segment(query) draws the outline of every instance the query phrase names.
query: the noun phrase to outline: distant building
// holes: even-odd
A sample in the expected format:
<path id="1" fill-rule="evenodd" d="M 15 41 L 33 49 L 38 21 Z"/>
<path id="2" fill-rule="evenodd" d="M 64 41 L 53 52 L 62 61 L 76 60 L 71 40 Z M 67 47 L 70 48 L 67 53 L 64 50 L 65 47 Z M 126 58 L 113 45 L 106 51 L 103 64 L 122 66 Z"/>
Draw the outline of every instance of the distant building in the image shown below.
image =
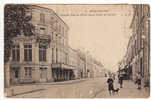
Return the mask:
<path id="1" fill-rule="evenodd" d="M 70 47 L 69 48 L 69 52 L 68 53 L 69 59 L 69 63 L 68 64 L 73 67 L 74 67 L 73 72 L 74 73 L 72 77 L 72 79 L 77 79 L 78 77 L 78 68 L 79 70 L 78 61 L 78 54 L 77 50 L 73 49 Z"/>
<path id="2" fill-rule="evenodd" d="M 78 56 L 78 66 L 77 64 L 78 70 L 78 78 L 83 78 L 87 77 L 87 71 L 86 60 L 86 56 L 84 52 L 80 50 L 77 50 Z"/>

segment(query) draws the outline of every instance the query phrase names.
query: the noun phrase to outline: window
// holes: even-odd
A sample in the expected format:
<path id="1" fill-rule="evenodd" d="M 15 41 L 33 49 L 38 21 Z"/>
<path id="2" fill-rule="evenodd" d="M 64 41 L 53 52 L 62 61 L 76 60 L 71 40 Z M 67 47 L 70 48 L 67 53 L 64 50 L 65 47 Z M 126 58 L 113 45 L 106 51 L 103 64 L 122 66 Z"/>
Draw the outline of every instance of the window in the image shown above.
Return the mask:
<path id="1" fill-rule="evenodd" d="M 143 58 L 141 58 L 140 61 L 140 68 L 141 76 L 144 76 L 144 69 L 143 62 Z"/>
<path id="2" fill-rule="evenodd" d="M 12 51 L 12 60 L 15 61 L 20 61 L 20 49 L 19 45 L 14 45 Z"/>
<path id="3" fill-rule="evenodd" d="M 30 44 L 25 44 L 24 47 L 24 61 L 32 61 L 32 45 Z"/>
<path id="4" fill-rule="evenodd" d="M 56 63 L 58 63 L 58 49 L 56 47 Z"/>
<path id="5" fill-rule="evenodd" d="M 45 28 L 40 28 L 40 34 L 45 34 Z"/>
<path id="6" fill-rule="evenodd" d="M 65 33 L 64 31 L 64 27 L 62 27 L 62 32 L 63 36 L 65 36 L 64 32 Z"/>
<path id="7" fill-rule="evenodd" d="M 68 64 L 68 55 L 69 54 L 65 53 L 65 64 Z"/>
<path id="8" fill-rule="evenodd" d="M 28 78 L 32 78 L 32 68 L 30 67 L 26 67 L 24 68 L 25 70 L 25 77 Z"/>
<path id="9" fill-rule="evenodd" d="M 19 74 L 17 69 L 16 71 L 15 69 L 15 78 L 18 78 L 18 74 Z"/>
<path id="10" fill-rule="evenodd" d="M 64 47 L 64 38 L 62 43 L 63 45 Z"/>
<path id="11" fill-rule="evenodd" d="M 134 59 L 135 52 L 135 48 L 133 43 L 132 48 L 132 56 Z"/>
<path id="12" fill-rule="evenodd" d="M 53 42 L 53 37 L 54 33 L 52 31 L 52 35 L 51 38 Z"/>
<path id="13" fill-rule="evenodd" d="M 61 31 L 61 25 L 59 25 L 59 34 Z"/>
<path id="14" fill-rule="evenodd" d="M 137 55 L 137 43 L 135 39 L 135 55 Z"/>
<path id="15" fill-rule="evenodd" d="M 52 47 L 52 63 L 54 63 L 54 49 Z"/>
<path id="16" fill-rule="evenodd" d="M 39 47 L 39 61 L 46 61 L 46 45 L 44 45 L 40 44 Z"/>
<path id="17" fill-rule="evenodd" d="M 43 23 L 44 25 L 45 21 L 45 16 L 42 12 L 40 15 L 40 23 Z"/>
<path id="18" fill-rule="evenodd" d="M 139 52 L 141 48 L 141 41 L 140 43 L 141 39 L 141 31 L 140 34 L 137 35 L 138 39 L 137 44 L 138 44 L 138 48 L 137 48 Z"/>

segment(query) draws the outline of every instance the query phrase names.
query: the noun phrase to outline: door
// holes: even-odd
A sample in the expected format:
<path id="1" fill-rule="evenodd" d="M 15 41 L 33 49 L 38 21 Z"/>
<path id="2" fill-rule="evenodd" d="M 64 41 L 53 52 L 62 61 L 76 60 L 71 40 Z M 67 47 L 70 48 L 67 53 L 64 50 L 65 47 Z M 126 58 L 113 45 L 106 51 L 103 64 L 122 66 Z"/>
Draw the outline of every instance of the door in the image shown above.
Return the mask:
<path id="1" fill-rule="evenodd" d="M 46 82 L 47 78 L 47 68 L 40 68 L 40 82 Z"/>

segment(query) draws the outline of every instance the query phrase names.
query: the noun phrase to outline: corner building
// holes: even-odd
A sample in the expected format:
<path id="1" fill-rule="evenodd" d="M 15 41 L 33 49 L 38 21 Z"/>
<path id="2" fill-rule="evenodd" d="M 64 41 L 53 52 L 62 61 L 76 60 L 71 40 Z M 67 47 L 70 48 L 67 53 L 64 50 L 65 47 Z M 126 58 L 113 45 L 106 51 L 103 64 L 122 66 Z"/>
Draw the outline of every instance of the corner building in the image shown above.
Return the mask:
<path id="1" fill-rule="evenodd" d="M 29 37 L 24 36 L 24 32 L 20 33 L 22 35 L 20 35 L 15 38 L 13 38 L 12 59 L 10 69 L 10 77 L 11 84 L 23 83 L 38 82 L 47 82 L 56 81 L 69 80 L 70 78 L 69 79 L 70 74 L 74 74 L 72 70 L 74 69 L 73 67 L 68 64 L 69 63 L 68 48 L 68 32 L 69 28 L 65 22 L 51 9 L 41 7 L 37 6 L 30 6 L 28 5 L 30 9 L 26 12 L 32 16 L 31 23 L 34 25 L 35 29 L 34 35 L 33 35 Z"/>

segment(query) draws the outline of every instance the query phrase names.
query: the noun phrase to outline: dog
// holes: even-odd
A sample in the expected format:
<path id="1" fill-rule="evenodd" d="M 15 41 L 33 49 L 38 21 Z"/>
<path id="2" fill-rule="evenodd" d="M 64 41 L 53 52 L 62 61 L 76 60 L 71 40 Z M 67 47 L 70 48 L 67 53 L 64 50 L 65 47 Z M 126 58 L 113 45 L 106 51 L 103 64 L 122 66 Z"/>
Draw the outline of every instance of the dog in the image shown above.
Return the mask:
<path id="1" fill-rule="evenodd" d="M 114 88 L 113 93 L 117 93 L 117 95 L 120 89 L 118 88 L 116 89 L 115 90 Z"/>

